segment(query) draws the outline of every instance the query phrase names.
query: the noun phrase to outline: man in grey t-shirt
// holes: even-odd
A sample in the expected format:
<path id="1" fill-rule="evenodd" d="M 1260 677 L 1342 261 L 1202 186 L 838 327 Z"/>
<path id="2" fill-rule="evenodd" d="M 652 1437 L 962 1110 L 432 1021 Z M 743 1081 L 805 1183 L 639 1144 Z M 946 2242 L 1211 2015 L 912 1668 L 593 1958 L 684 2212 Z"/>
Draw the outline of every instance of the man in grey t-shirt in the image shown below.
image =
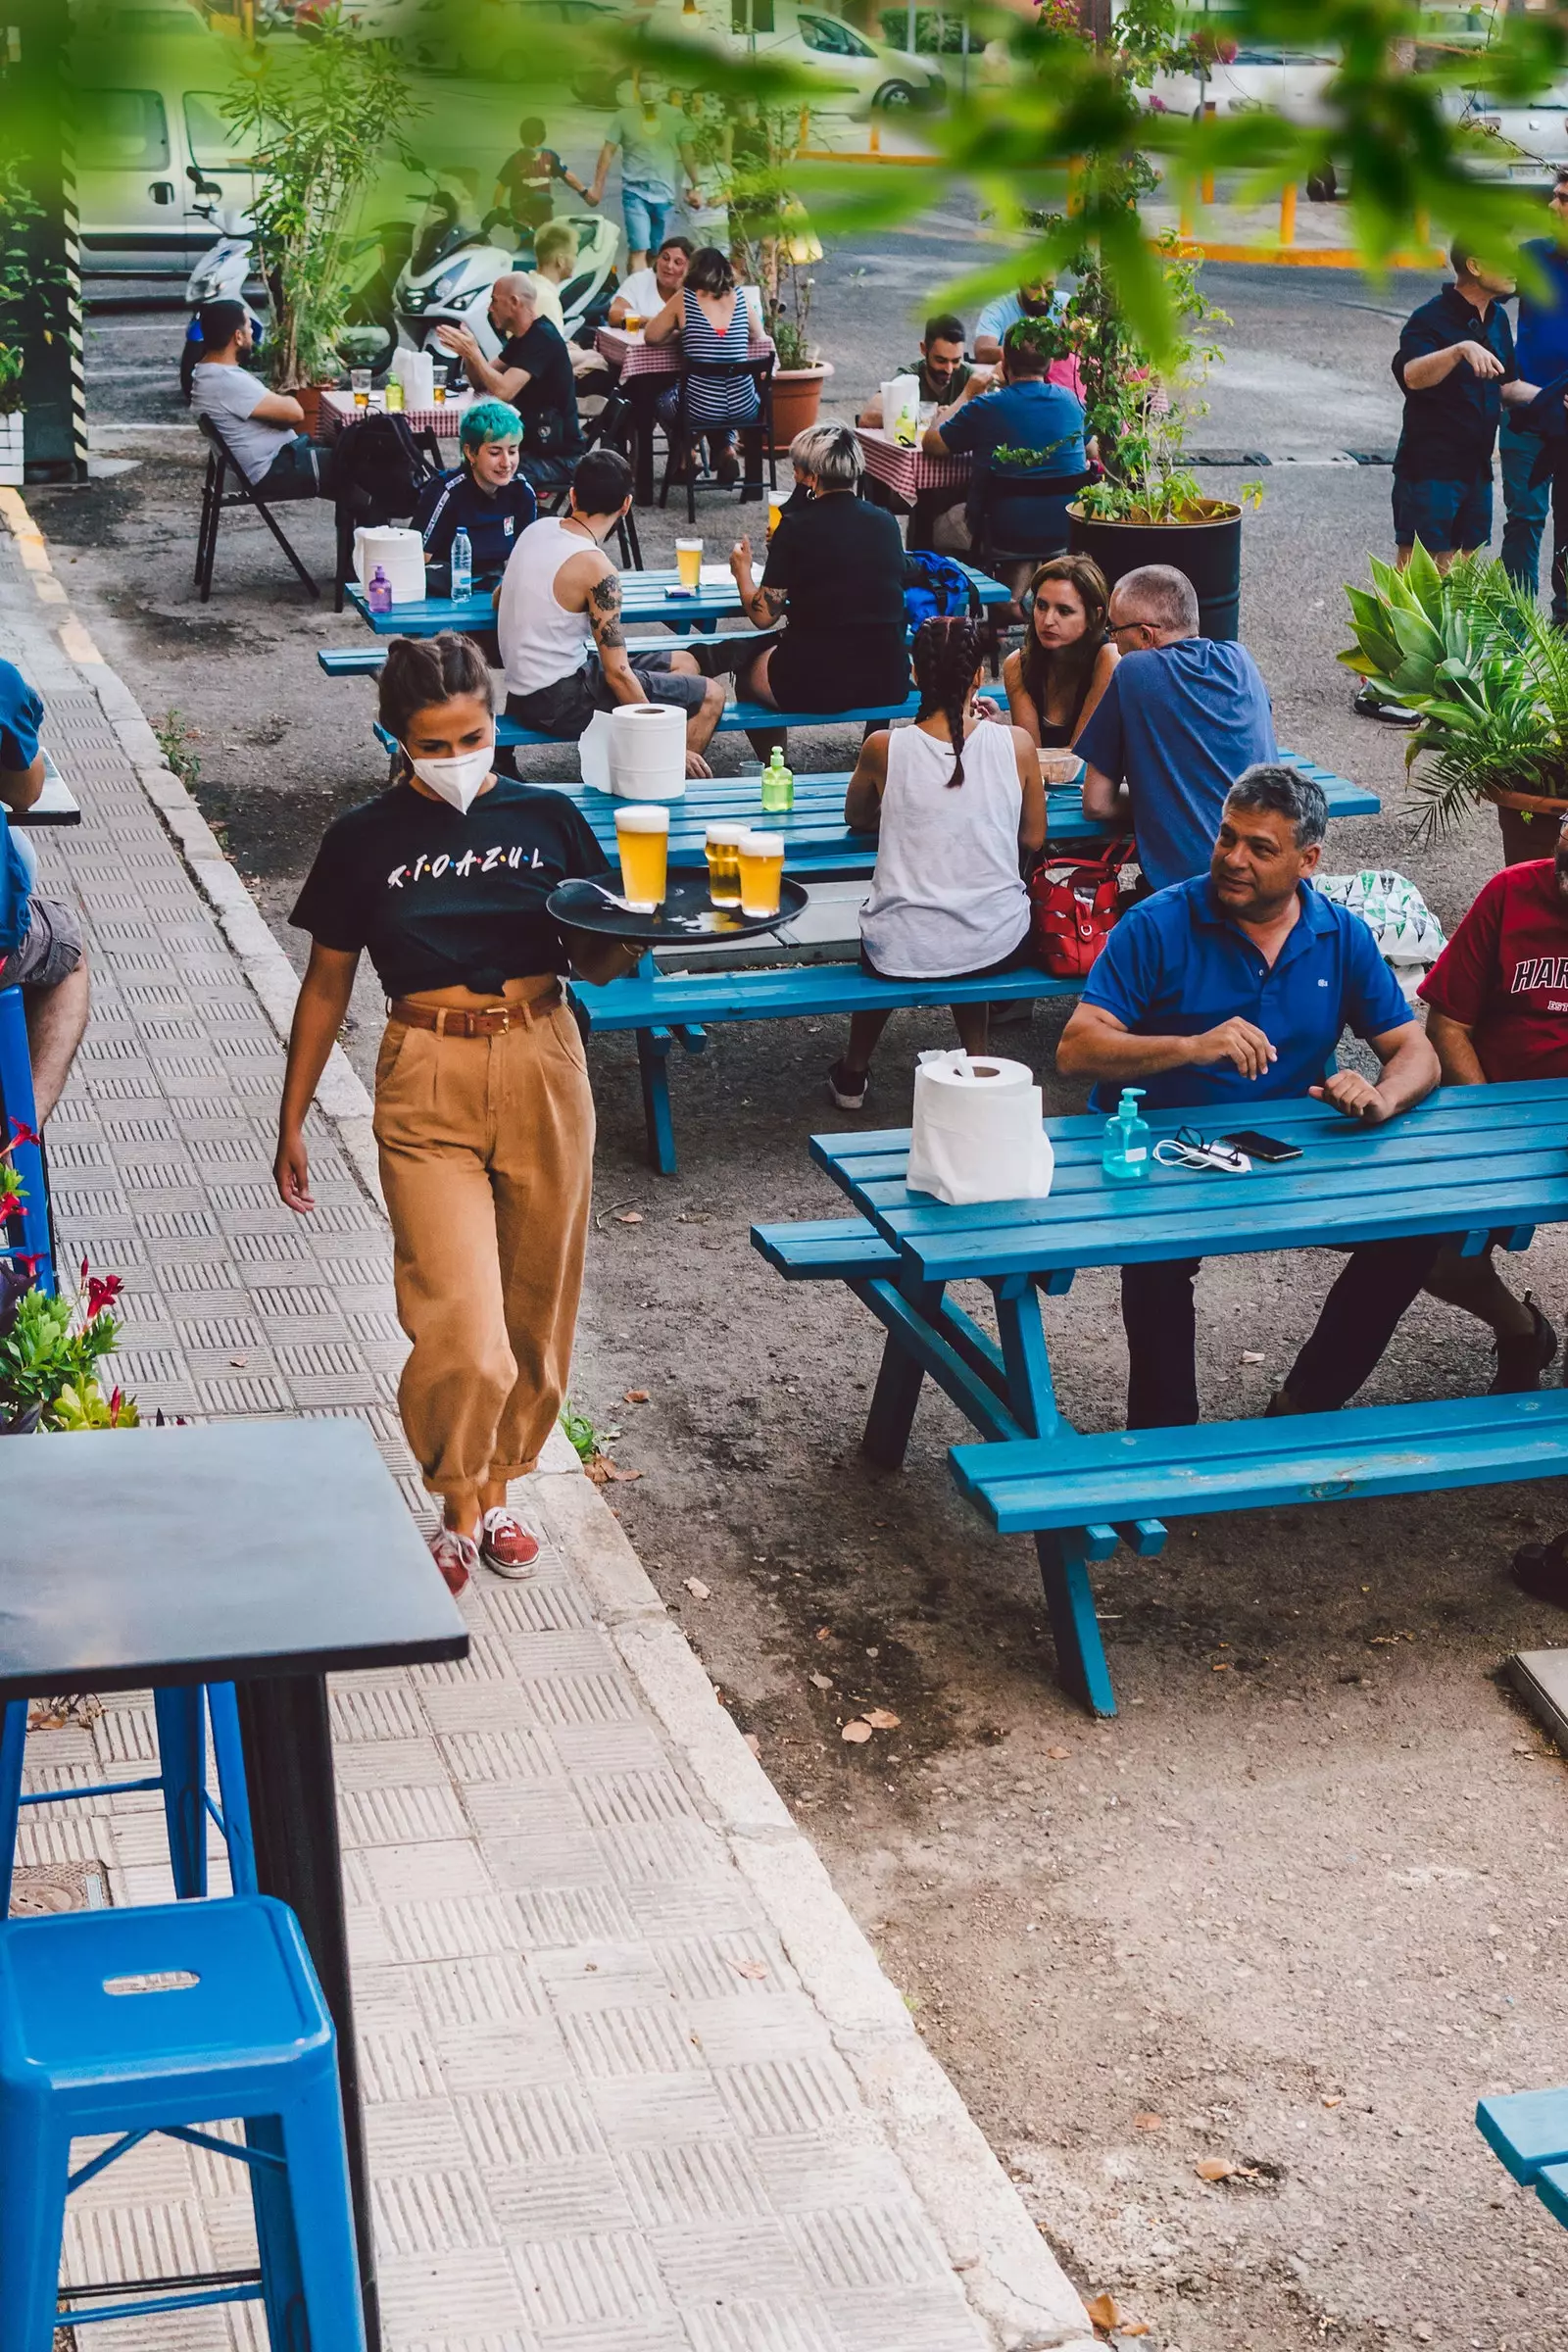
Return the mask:
<path id="1" fill-rule="evenodd" d="M 198 415 L 211 417 L 249 482 L 270 500 L 307 498 L 325 494 L 328 452 L 301 433 L 305 411 L 291 395 L 270 391 L 244 365 L 255 348 L 250 316 L 242 302 L 226 300 L 202 305 L 200 316 L 205 358 L 192 371 L 192 397 Z"/>

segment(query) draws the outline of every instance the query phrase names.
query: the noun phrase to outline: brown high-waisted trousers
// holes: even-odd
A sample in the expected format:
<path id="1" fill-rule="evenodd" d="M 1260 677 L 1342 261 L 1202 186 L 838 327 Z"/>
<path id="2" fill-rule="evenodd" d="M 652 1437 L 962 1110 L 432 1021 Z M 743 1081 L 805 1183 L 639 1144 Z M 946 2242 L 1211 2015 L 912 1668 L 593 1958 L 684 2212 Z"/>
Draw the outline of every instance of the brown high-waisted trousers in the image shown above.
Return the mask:
<path id="1" fill-rule="evenodd" d="M 376 1062 L 374 1126 L 381 1177 L 394 1236 L 396 1299 L 400 1322 L 413 1344 L 398 1392 L 402 1422 L 427 1488 L 469 1517 L 483 1484 L 513 1479 L 533 1468 L 565 1394 L 582 1274 L 591 1193 L 594 1112 L 581 1038 L 570 1010 L 549 991 L 502 1036 L 468 1038 L 389 1024 Z"/>

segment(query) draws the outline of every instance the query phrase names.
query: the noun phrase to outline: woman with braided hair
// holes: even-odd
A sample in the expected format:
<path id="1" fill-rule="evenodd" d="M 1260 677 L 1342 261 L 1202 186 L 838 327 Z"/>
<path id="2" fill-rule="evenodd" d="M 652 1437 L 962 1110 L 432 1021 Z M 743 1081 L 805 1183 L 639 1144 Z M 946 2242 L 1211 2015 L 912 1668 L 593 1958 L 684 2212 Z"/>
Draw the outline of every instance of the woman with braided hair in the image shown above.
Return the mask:
<path id="1" fill-rule="evenodd" d="M 290 919 L 313 939 L 290 1036 L 273 1176 L 284 1203 L 303 1215 L 314 1209 L 305 1119 L 349 1004 L 362 952 L 368 952 L 389 1014 L 375 1068 L 373 1130 L 392 1235 L 398 1318 L 413 1344 L 398 1389 L 402 1424 L 427 1489 L 444 1507 L 431 1551 L 451 1591 L 460 1592 L 481 1563 L 505 1579 L 529 1575 L 539 1544 L 508 1500 L 508 1485 L 532 1470 L 563 1404 L 588 1228 L 595 1118 L 582 1043 L 560 982 L 568 967 L 599 983 L 631 970 L 639 951 L 559 926 L 546 902 L 564 880 L 605 874 L 608 860 L 567 798 L 497 775 L 490 671 L 468 638 L 393 639 L 380 679 L 379 719 L 400 748 L 391 787 L 330 825 Z"/>
<path id="2" fill-rule="evenodd" d="M 911 655 L 921 709 L 914 724 L 868 736 L 848 788 L 845 820 L 853 829 L 880 834 L 871 893 L 860 915 L 862 967 L 875 976 L 929 981 L 998 975 L 1027 960 L 1031 908 L 1022 877 L 1025 858 L 1045 845 L 1046 808 L 1038 750 L 1028 734 L 977 702 L 985 648 L 978 626 L 966 617 L 929 618 L 915 634 Z M 890 1013 L 877 1011 L 852 1015 L 848 1052 L 829 1073 L 830 1092 L 839 1107 L 856 1111 L 865 1104 L 869 1062 Z M 987 1050 L 989 1005 L 975 1002 L 952 1006 L 961 1045 L 970 1054 Z"/>

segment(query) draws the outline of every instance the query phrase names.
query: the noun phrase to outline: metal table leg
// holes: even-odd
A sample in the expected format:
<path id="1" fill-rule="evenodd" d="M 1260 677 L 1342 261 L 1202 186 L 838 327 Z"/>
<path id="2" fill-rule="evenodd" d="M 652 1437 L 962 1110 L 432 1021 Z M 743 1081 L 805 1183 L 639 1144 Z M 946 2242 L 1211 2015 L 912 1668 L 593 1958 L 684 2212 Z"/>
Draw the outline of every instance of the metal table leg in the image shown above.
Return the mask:
<path id="1" fill-rule="evenodd" d="M 286 1901 L 298 1917 L 336 2028 L 349 2175 L 369 2352 L 381 2352 L 378 2295 L 350 1977 L 325 1677 L 303 1675 L 239 1682 L 237 1693 L 260 1891 Z"/>

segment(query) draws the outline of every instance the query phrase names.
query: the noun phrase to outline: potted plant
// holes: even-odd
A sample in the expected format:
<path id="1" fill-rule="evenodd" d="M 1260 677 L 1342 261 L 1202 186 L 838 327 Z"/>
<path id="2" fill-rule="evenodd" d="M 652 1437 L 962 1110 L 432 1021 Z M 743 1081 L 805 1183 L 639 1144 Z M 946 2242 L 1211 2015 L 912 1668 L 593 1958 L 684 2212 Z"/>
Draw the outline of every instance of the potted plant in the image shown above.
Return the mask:
<path id="1" fill-rule="evenodd" d="M 1094 558 L 1111 584 L 1135 566 L 1167 564 L 1187 574 L 1199 596 L 1202 634 L 1230 640 L 1239 636 L 1243 507 L 1260 503 L 1261 485 L 1247 483 L 1236 501 L 1207 497 L 1184 459 L 1187 430 L 1207 406 L 1196 397 L 1218 351 L 1206 331 L 1230 320 L 1200 293 L 1198 263 L 1183 252 L 1178 237 L 1167 231 L 1153 245 L 1177 329 L 1159 373 L 1131 329 L 1095 252 L 1082 255 L 1062 324 L 1066 343 L 1078 358 L 1084 381 L 1087 431 L 1095 438 L 1103 474 L 1069 506 L 1069 545 Z"/>
<path id="2" fill-rule="evenodd" d="M 137 1426 L 137 1405 L 117 1387 L 104 1395 L 98 1369 L 119 1344 L 119 1321 L 112 1310 L 122 1287 L 119 1276 L 95 1277 L 83 1258 L 80 1269 L 81 1287 L 74 1296 L 48 1296 L 34 1285 L 31 1265 L 20 1272 L 12 1261 L 0 1261 L 0 1434 Z M 0 1167 L 0 1184 L 10 1181 L 12 1199 L 18 1198 L 15 1168 Z"/>
<path id="3" fill-rule="evenodd" d="M 47 337 L 57 290 L 56 281 L 36 268 L 29 240 L 32 225 L 44 217 L 23 174 L 21 157 L 0 160 L 0 486 L 20 487 L 24 480 L 24 422 L 23 377 L 25 332 L 34 327 Z"/>
<path id="4" fill-rule="evenodd" d="M 1568 643 L 1542 613 L 1532 593 L 1512 583 L 1500 564 L 1474 557 L 1457 562 L 1445 575 L 1418 540 L 1405 571 L 1372 558 L 1372 589 L 1347 587 L 1356 643 L 1338 658 L 1384 699 L 1415 710 L 1421 722 L 1407 744 L 1406 763 L 1421 809 L 1417 838 L 1436 839 L 1477 803 L 1495 806 L 1507 863 L 1552 855 L 1558 826 L 1568 813 Z"/>
<path id="5" fill-rule="evenodd" d="M 755 282 L 761 292 L 765 326 L 777 352 L 772 386 L 774 454 L 786 454 L 795 435 L 816 421 L 823 384 L 834 371 L 809 336 L 808 324 L 814 282 L 806 270 L 822 258 L 822 247 L 804 207 L 790 190 L 791 170 L 809 134 L 809 113 L 760 105 L 735 129 L 732 144 L 730 218 L 735 265 L 744 282 Z"/>
<path id="6" fill-rule="evenodd" d="M 334 5 L 314 24 L 310 41 L 282 35 L 262 42 L 222 109 L 254 152 L 258 195 L 250 208 L 261 267 L 270 296 L 270 368 L 272 384 L 301 400 L 308 433 L 318 432 L 320 392 L 335 382 L 342 367 L 341 345 L 353 300 L 351 224 L 360 199 L 379 171 L 389 145 L 410 168 L 416 168 L 398 127 L 415 111 L 407 71 L 392 43 L 368 37 Z"/>

